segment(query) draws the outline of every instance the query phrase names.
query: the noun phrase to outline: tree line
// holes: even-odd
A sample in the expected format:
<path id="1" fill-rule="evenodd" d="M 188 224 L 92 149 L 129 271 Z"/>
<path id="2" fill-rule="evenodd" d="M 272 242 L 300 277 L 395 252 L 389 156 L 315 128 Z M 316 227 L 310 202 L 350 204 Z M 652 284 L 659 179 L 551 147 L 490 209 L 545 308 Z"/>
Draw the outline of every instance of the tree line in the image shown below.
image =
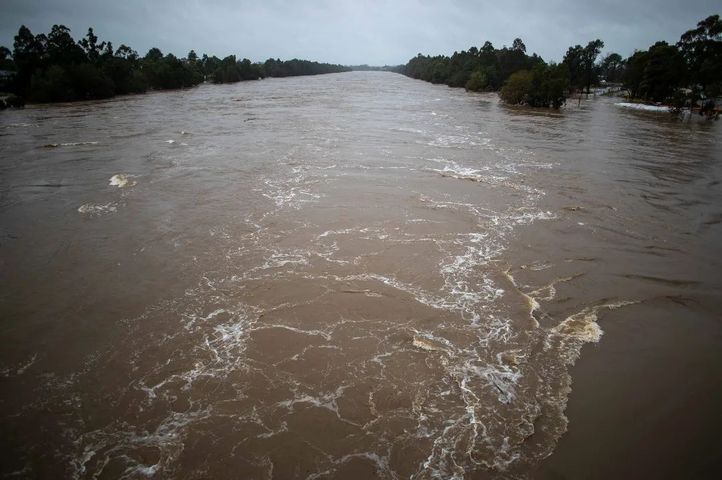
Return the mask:
<path id="1" fill-rule="evenodd" d="M 661 102 L 672 106 L 693 105 L 701 99 L 719 97 L 722 93 L 722 21 L 719 15 L 712 15 L 699 22 L 696 27 L 684 33 L 675 45 L 663 41 L 657 42 L 646 50 L 638 50 L 625 59 L 616 52 L 599 58 L 604 42 L 598 39 L 588 42 L 586 46 L 578 45 L 569 47 L 561 63 L 546 62 L 536 54 L 528 55 L 523 41 L 517 37 L 511 47 L 496 48 L 488 41 L 480 48 L 472 47 L 467 51 L 455 52 L 450 56 L 427 56 L 420 54 L 410 60 L 403 69 L 403 73 L 410 77 L 453 87 L 463 87 L 470 91 L 498 91 L 503 101 L 512 104 L 525 104 L 536 107 L 560 107 L 571 93 L 587 91 L 601 83 L 619 85 L 627 89 L 631 98 L 642 101 Z"/>
<path id="2" fill-rule="evenodd" d="M 86 36 L 76 42 L 69 28 L 62 25 L 54 25 L 49 33 L 34 35 L 26 26 L 21 26 L 14 39 L 13 50 L 0 46 L 0 91 L 6 91 L 34 102 L 53 102 L 109 98 L 119 94 L 141 93 L 151 90 L 175 89 L 194 86 L 205 81 L 216 83 L 231 83 L 245 80 L 342 72 L 351 70 L 342 66 L 296 59 L 285 61 L 270 58 L 263 63 L 254 63 L 245 58 L 239 61 L 233 54 L 222 59 L 204 54 L 200 57 L 192 49 L 184 59 L 169 53 L 164 55 L 159 48 L 152 48 L 142 57 L 134 50 L 124 44 L 115 49 L 111 42 L 99 40 L 93 29 L 89 28 Z"/>

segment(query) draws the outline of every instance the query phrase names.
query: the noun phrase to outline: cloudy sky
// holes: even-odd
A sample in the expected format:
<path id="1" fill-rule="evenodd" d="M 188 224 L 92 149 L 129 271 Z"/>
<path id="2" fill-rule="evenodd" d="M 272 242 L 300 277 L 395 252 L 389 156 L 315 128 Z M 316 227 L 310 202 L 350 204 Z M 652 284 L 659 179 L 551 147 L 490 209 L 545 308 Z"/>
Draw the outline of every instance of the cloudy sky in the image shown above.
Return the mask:
<path id="1" fill-rule="evenodd" d="M 153 45 L 182 57 L 190 50 L 222 56 L 233 54 L 260 62 L 270 57 L 286 59 L 297 57 L 342 64 L 402 64 L 417 53 L 449 54 L 489 40 L 496 46 L 510 45 L 515 37 L 522 37 L 529 53 L 537 52 L 546 60 L 560 60 L 569 45 L 582 44 L 599 37 L 606 43 L 605 52 L 615 51 L 627 57 L 636 48 L 646 48 L 657 40 L 676 42 L 681 34 L 709 15 L 722 12 L 720 0 L 573 0 L 498 0 L 494 1 L 462 0 L 297 0 L 0 0 L 0 44 L 12 48 L 13 37 L 22 23 L 36 33 L 48 32 L 53 24 L 65 24 L 78 39 L 92 26 L 101 40 L 110 40 L 117 47 L 123 42 L 143 54 Z"/>

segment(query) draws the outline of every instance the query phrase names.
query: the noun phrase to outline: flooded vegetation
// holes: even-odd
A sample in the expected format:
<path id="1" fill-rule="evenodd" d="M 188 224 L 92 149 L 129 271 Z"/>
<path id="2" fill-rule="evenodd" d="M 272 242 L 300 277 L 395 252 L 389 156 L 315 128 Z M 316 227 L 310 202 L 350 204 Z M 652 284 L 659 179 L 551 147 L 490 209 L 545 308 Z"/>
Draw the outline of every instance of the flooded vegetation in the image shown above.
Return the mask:
<path id="1" fill-rule="evenodd" d="M 685 455 L 682 472 L 711 465 L 718 449 L 722 325 L 720 246 L 722 242 L 722 146 L 719 122 L 681 121 L 666 114 L 621 108 L 610 98 L 596 98 L 560 112 L 504 106 L 495 94 L 473 94 L 383 72 L 350 72 L 316 77 L 275 79 L 54 106 L 32 106 L 0 115 L 0 311 L 3 345 L 0 354 L 2 475 L 32 478 L 227 478 L 230 472 L 242 472 L 244 478 L 445 479 L 601 477 L 670 464 L 653 453 L 675 449 Z M 658 431 L 647 422 L 634 422 L 632 409 L 695 427 L 655 433 L 660 448 L 637 452 L 647 440 L 627 447 L 639 462 L 618 461 L 613 445 Z M 644 385 L 623 415 L 615 416 L 613 392 Z M 611 417 L 604 430 L 582 429 Z M 585 446 L 608 445 L 585 457 Z"/>

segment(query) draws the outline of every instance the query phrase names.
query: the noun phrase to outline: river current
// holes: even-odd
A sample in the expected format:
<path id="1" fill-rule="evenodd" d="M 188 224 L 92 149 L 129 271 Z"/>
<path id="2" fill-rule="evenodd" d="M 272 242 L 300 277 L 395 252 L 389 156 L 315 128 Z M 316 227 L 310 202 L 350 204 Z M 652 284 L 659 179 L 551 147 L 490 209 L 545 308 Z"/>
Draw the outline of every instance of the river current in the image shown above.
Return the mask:
<path id="1" fill-rule="evenodd" d="M 611 98 L 591 98 L 557 112 L 506 107 L 492 94 L 472 94 L 387 73 L 354 72 L 313 77 L 267 80 L 119 98 L 108 101 L 32 107 L 0 114 L 0 393 L 3 476 L 35 478 L 461 479 L 526 478 L 552 453 L 570 424 L 564 411 L 573 388 L 572 368 L 590 343 L 605 342 L 604 321 L 616 319 L 632 328 L 672 308 L 680 323 L 695 321 L 713 346 L 722 339 L 720 296 L 722 289 L 722 146 L 719 123 L 623 109 Z M 706 374 L 718 399 L 721 357 L 718 347 Z"/>

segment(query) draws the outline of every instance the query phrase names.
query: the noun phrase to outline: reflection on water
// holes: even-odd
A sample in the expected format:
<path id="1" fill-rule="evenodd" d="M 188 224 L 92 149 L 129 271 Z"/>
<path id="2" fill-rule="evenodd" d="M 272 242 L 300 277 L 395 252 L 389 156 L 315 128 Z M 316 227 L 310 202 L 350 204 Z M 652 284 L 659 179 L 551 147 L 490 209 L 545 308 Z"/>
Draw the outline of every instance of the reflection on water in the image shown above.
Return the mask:
<path id="1" fill-rule="evenodd" d="M 474 95 L 383 73 L 350 73 L 309 78 L 270 80 L 3 113 L 0 118 L 2 253 L 2 390 L 3 474 L 37 477 L 122 478 L 152 477 L 216 478 L 242 471 L 244 478 L 458 478 L 523 477 L 552 451 L 568 425 L 564 412 L 571 385 L 570 370 L 585 344 L 601 340 L 599 318 L 618 308 L 640 315 L 659 298 L 676 294 L 708 303 L 720 291 L 719 259 L 713 256 L 721 235 L 719 126 L 702 122 L 682 123 L 663 115 L 619 110 L 611 100 L 596 99 L 557 113 L 504 107 L 491 95 Z"/>

